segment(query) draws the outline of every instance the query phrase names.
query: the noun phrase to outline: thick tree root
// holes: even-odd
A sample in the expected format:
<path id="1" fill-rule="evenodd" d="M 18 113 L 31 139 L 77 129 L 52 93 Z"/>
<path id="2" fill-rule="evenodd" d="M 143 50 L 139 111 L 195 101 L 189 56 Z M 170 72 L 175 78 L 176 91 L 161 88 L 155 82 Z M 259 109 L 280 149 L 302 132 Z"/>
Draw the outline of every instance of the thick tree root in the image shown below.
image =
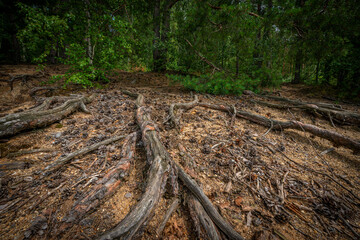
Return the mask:
<path id="1" fill-rule="evenodd" d="M 136 105 L 138 106 L 136 115 L 137 121 L 142 133 L 142 140 L 145 146 L 147 154 L 147 159 L 150 166 L 146 188 L 146 189 L 140 201 L 136 205 L 117 226 L 101 235 L 98 239 L 131 239 L 138 233 L 139 229 L 149 221 L 154 210 L 158 202 L 164 191 L 164 186 L 167 180 L 170 169 L 169 160 L 169 155 L 160 140 L 154 124 L 151 119 L 149 110 L 145 107 L 142 106 L 144 97 L 140 93 L 137 97 Z"/>
<path id="2" fill-rule="evenodd" d="M 199 201 L 206 212 L 210 217 L 211 219 L 220 230 L 230 239 L 244 239 L 240 234 L 236 232 L 228 222 L 221 216 L 208 198 L 194 180 L 191 179 L 180 166 L 176 164 L 177 169 L 178 171 L 178 175 L 180 179 L 183 183 L 192 193 Z"/>
<path id="3" fill-rule="evenodd" d="M 95 150 L 99 148 L 101 146 L 106 145 L 119 140 L 125 137 L 126 136 L 116 136 L 111 138 L 81 149 L 72 153 L 71 153 L 65 157 L 57 159 L 56 161 L 52 163 L 45 167 L 45 172 L 42 174 L 47 175 L 70 161 L 74 158 L 78 156 L 82 155 Z"/>
<path id="4" fill-rule="evenodd" d="M 98 180 L 96 183 L 88 192 L 84 193 L 82 198 L 75 202 L 72 208 L 68 214 L 63 218 L 57 228 L 57 235 L 62 233 L 74 224 L 79 222 L 81 220 L 88 214 L 97 208 L 100 204 L 102 199 L 113 194 L 120 185 L 123 180 L 129 173 L 130 167 L 133 161 L 135 150 L 136 140 L 137 136 L 136 132 L 128 135 L 125 139 L 122 147 L 121 158 L 117 164 L 113 167 L 107 170 L 107 172 L 102 179 Z"/>
<path id="5" fill-rule="evenodd" d="M 64 118 L 77 110 L 87 111 L 84 104 L 90 102 L 94 99 L 95 95 L 88 97 L 84 96 L 69 100 L 60 106 L 52 109 L 46 110 L 40 110 L 49 105 L 51 100 L 34 109 L 20 113 L 10 114 L 0 119 L 0 138 L 12 136 L 22 131 L 47 126 Z"/>
<path id="6" fill-rule="evenodd" d="M 299 122 L 300 121 L 281 121 L 277 120 L 269 119 L 263 116 L 251 113 L 244 111 L 238 110 L 236 116 L 242 118 L 246 119 L 250 121 L 266 127 L 271 127 L 272 124 L 274 130 L 289 129 L 302 130 L 310 133 L 316 136 L 329 140 L 337 146 L 342 146 L 354 150 L 355 154 L 360 152 L 360 142 L 340 134 L 336 132 L 320 128 L 316 126 Z M 199 103 L 199 106 L 222 111 L 227 112 L 231 112 L 231 108 L 223 105 L 216 105 L 205 103 Z"/>
<path id="7" fill-rule="evenodd" d="M 281 109 L 296 108 L 303 109 L 322 114 L 326 118 L 330 117 L 334 119 L 338 122 L 344 124 L 351 124 L 360 125 L 360 114 L 353 112 L 347 111 L 343 109 L 338 106 L 335 106 L 331 104 L 323 103 L 313 103 L 303 102 L 275 96 L 258 95 L 250 91 L 245 92 L 249 95 L 278 101 L 287 103 L 287 105 L 282 105 L 252 100 L 256 103 L 270 107 Z"/>
<path id="8" fill-rule="evenodd" d="M 246 119 L 250 121 L 258 124 L 275 130 L 292 129 L 305 131 L 310 133 L 316 136 L 329 140 L 337 146 L 342 146 L 353 150 L 355 154 L 360 153 L 360 142 L 340 134 L 336 132 L 320 128 L 316 126 L 299 122 L 300 121 L 282 121 L 270 119 L 260 115 L 255 114 L 240 110 L 237 110 L 235 114 L 237 117 Z M 217 105 L 206 103 L 196 103 L 195 101 L 185 105 L 187 110 L 191 107 L 199 106 L 229 113 L 233 113 L 235 108 L 231 107 L 222 105 Z M 174 113 L 170 107 L 170 115 L 175 119 Z M 182 106 L 183 105 L 178 105 L 178 108 Z"/>
<path id="9" fill-rule="evenodd" d="M 147 155 L 147 159 L 150 166 L 149 174 L 146 189 L 141 199 L 133 209 L 117 226 L 99 237 L 98 239 L 130 239 L 135 236 L 140 228 L 146 225 L 146 224 L 150 219 L 151 214 L 154 210 L 156 205 L 164 191 L 164 186 L 167 180 L 172 167 L 178 171 L 179 177 L 187 188 L 197 197 L 212 220 L 230 239 L 243 239 L 221 216 L 197 184 L 184 172 L 180 166 L 173 162 L 161 141 L 160 140 L 155 125 L 151 120 L 149 110 L 142 106 L 143 102 L 143 96 L 125 92 L 126 94 L 137 97 L 136 105 L 138 106 L 136 117 L 142 133 L 142 140 L 144 143 Z"/>

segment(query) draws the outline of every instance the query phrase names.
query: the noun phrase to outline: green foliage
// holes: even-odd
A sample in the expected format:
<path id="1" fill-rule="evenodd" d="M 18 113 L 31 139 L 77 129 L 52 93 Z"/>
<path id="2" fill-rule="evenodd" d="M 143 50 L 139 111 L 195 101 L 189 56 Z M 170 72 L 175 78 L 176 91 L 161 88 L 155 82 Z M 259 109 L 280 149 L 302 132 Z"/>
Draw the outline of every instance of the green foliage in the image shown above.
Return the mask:
<path id="1" fill-rule="evenodd" d="M 22 45 L 24 50 L 23 54 L 33 63 L 42 63 L 46 61 L 51 51 L 55 51 L 55 47 L 63 47 L 65 38 L 66 31 L 68 30 L 68 27 L 66 19 L 55 15 L 45 15 L 47 13 L 38 8 L 33 8 L 19 2 L 18 6 L 25 15 L 25 19 L 26 27 L 19 31 L 17 36 Z"/>
<path id="2" fill-rule="evenodd" d="M 230 94 L 235 95 L 241 95 L 244 90 L 251 90 L 257 92 L 259 84 L 259 80 L 253 80 L 248 77 L 244 76 L 240 78 L 236 79 L 232 79 L 231 77 L 227 76 L 223 73 L 216 73 L 212 75 L 204 74 L 198 77 L 187 75 L 188 76 L 174 75 L 169 75 L 167 76 L 175 82 L 181 83 L 185 87 L 190 90 L 194 90 L 198 92 L 213 94 L 218 95 L 226 95 Z"/>

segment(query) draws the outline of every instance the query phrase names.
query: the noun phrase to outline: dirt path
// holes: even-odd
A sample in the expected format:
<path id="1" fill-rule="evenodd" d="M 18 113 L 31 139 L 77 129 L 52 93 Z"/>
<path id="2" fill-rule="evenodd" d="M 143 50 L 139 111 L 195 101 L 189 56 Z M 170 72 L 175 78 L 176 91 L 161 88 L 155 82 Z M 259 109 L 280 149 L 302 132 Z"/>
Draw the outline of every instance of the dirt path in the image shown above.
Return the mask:
<path id="1" fill-rule="evenodd" d="M 53 91 L 50 95 L 87 94 L 97 92 L 97 97 L 87 107 L 91 114 L 78 112 L 48 127 L 19 134 L 0 144 L 1 157 L 0 164 L 22 162 L 27 164 L 25 169 L 0 171 L 1 182 L 0 197 L 0 234 L 3 239 L 23 239 L 24 235 L 34 239 L 91 239 L 114 226 L 126 215 L 140 198 L 144 189 L 147 171 L 146 154 L 142 149 L 142 141 L 137 142 L 136 153 L 128 174 L 122 179 L 119 189 L 111 196 L 106 197 L 97 208 L 64 232 L 59 230 L 60 223 L 67 215 L 76 201 L 83 198 L 88 191 L 116 165 L 121 155 L 122 140 L 110 144 L 77 158 L 52 175 L 43 176 L 42 172 L 47 165 L 60 157 L 115 135 L 127 135 L 139 130 L 135 118 L 134 100 L 120 91 L 124 89 L 143 94 L 146 100 L 145 105 L 152 108 L 151 116 L 159 131 L 161 139 L 174 161 L 181 165 L 189 175 L 199 183 L 205 193 L 226 220 L 246 239 L 356 239 L 360 231 L 359 207 L 360 201 L 353 196 L 360 196 L 360 158 L 347 148 L 333 146 L 329 141 L 298 130 L 275 131 L 236 117 L 232 126 L 232 114 L 199 107 L 183 112 L 177 110 L 177 116 L 181 116 L 179 130 L 171 128 L 168 118 L 170 104 L 178 102 L 189 102 L 193 100 L 192 94 L 179 86 L 171 84 L 164 75 L 152 73 L 130 73 L 120 72 L 105 89 L 86 91 L 80 88 Z M 360 126 L 331 124 L 328 119 L 307 113 L 301 109 L 282 110 L 264 106 L 251 102 L 252 97 L 198 95 L 200 102 L 228 105 L 242 110 L 279 120 L 296 120 L 340 133 L 356 140 L 360 139 Z M 13 92 L 5 83 L 0 83 L 0 114 L 4 115 L 16 111 L 23 111 L 35 104 L 28 94 L 30 87 L 37 86 L 43 79 L 34 79 L 27 83 L 15 82 Z M 196 239 L 198 235 L 185 200 L 181 197 L 179 206 L 170 218 L 161 234 L 164 239 Z M 157 206 L 153 217 L 144 230 L 142 239 L 158 239 L 156 231 L 173 199 L 173 193 L 168 190 Z M 302 86 L 285 85 L 275 93 L 284 97 L 306 101 L 334 103 Z M 1 66 L 0 71 L 14 74 L 35 73 L 35 66 L 23 66 L 19 67 Z M 44 149 L 49 150 L 15 156 L 10 154 L 32 149 Z M 359 113 L 359 106 L 341 103 L 344 109 Z M 48 68 L 50 75 L 63 72 L 62 67 Z M 187 192 L 181 184 L 178 191 Z"/>

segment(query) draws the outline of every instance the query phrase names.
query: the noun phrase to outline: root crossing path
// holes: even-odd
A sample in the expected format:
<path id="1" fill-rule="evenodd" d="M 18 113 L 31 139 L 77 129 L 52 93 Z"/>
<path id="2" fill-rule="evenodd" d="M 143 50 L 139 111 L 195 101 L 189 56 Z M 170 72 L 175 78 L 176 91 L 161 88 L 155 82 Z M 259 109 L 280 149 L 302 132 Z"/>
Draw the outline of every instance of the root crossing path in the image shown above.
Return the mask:
<path id="1" fill-rule="evenodd" d="M 17 113 L 8 114 L 0 119 L 0 133 L 7 143 L 0 143 L 1 153 L 0 211 L 2 234 L 6 239 L 11 235 L 26 239 L 248 239 L 328 239 L 332 237 L 358 239 L 360 222 L 359 218 L 360 202 L 358 155 L 360 149 L 359 136 L 353 118 L 341 118 L 329 110 L 344 112 L 346 107 L 324 103 L 318 108 L 326 108 L 335 122 L 350 120 L 345 130 L 342 126 L 334 126 L 325 118 L 311 122 L 312 116 L 299 118 L 307 105 L 288 101 L 292 111 L 256 101 L 254 94 L 239 98 L 169 93 L 167 89 L 139 88 L 120 91 L 102 90 L 88 96 L 83 95 L 45 98 L 34 107 Z M 357 116 L 356 108 L 345 112 Z M 41 127 L 44 131 L 30 131 Z M 14 220 L 19 223 L 15 226 L 10 224 Z M 281 101 L 276 98 L 266 98 L 272 100 Z M 87 114 L 77 113 L 79 109 Z M 326 117 L 324 109 L 321 116 Z"/>

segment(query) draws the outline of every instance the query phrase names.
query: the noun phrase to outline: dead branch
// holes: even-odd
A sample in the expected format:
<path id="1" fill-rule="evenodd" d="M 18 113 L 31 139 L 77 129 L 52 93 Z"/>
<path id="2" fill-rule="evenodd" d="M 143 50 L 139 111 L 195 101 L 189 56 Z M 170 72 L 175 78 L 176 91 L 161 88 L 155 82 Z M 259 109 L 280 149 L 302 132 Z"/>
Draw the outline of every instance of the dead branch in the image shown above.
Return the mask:
<path id="1" fill-rule="evenodd" d="M 41 110 L 37 111 L 33 110 L 25 111 L 20 113 L 10 114 L 0 119 L 0 138 L 12 136 L 22 131 L 47 126 L 62 119 L 76 111 L 80 109 L 84 110 L 83 107 L 85 103 L 90 103 L 95 97 L 95 95 L 91 95 L 89 98 L 84 96 L 69 100 L 60 106 L 49 110 Z"/>
<path id="2" fill-rule="evenodd" d="M 203 61 L 213 68 L 214 70 L 218 71 L 222 71 L 224 70 L 218 67 L 214 64 L 211 62 L 206 58 L 199 52 L 196 50 L 189 40 L 185 39 L 186 41 L 189 45 L 194 51 L 196 54 L 197 55 L 200 57 L 201 61 Z"/>
<path id="3" fill-rule="evenodd" d="M 45 172 L 42 174 L 46 175 L 62 166 L 67 163 L 71 160 L 76 157 L 87 153 L 93 151 L 97 149 L 101 146 L 110 144 L 111 143 L 119 140 L 126 137 L 127 136 L 121 135 L 123 136 L 116 136 L 111 138 L 92 145 L 81 149 L 72 153 L 71 153 L 65 157 L 57 159 L 56 161 L 52 163 L 45 167 Z"/>

